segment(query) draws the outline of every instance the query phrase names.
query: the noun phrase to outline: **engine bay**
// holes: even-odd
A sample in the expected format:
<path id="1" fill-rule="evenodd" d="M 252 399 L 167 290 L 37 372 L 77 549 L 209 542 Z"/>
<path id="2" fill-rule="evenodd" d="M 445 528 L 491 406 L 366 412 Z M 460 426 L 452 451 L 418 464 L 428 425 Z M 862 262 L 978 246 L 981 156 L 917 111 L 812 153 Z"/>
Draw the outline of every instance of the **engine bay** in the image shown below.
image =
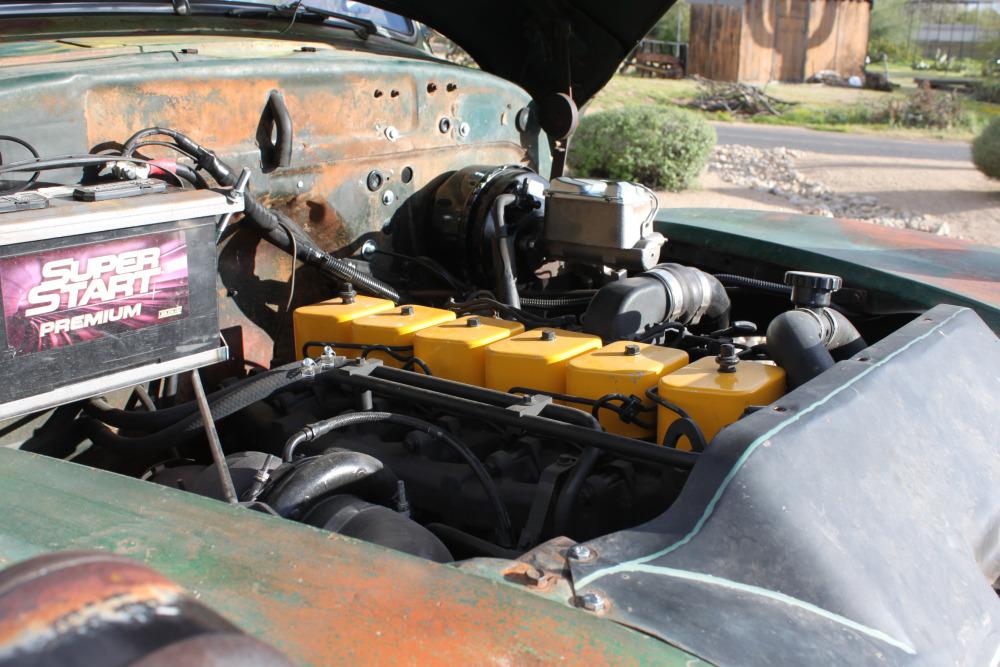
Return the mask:
<path id="1" fill-rule="evenodd" d="M 834 299 L 844 284 L 840 277 L 789 269 L 782 284 L 667 260 L 670 243 L 652 224 L 659 206 L 655 193 L 635 183 L 564 177 L 546 179 L 525 165 L 473 165 L 434 177 L 395 218 L 391 233 L 365 235 L 332 252 L 252 188 L 250 169 L 238 170 L 187 133 L 153 126 L 132 135 L 115 153 L 36 159 L 0 165 L 0 173 L 37 170 L 32 178 L 0 195 L 0 266 L 5 320 L 4 373 L 15 378 L 0 397 L 0 416 L 15 417 L 51 412 L 20 447 L 225 501 L 440 562 L 483 556 L 513 558 L 557 536 L 586 540 L 649 521 L 672 506 L 697 461 L 718 432 L 756 410 L 776 409 L 782 396 L 868 346 L 846 309 Z M 264 365 L 252 362 L 243 330 L 220 324 L 220 304 L 235 296 L 215 247 L 249 231 L 311 270 L 310 290 L 322 299 L 294 307 L 295 272 L 287 285 L 288 305 L 271 314 L 290 344 Z M 85 168 L 82 184 L 35 183 L 45 169 Z M 389 174 L 372 170 L 358 187 L 390 199 Z M 152 147 L 174 151 L 180 160 L 146 156 Z"/>

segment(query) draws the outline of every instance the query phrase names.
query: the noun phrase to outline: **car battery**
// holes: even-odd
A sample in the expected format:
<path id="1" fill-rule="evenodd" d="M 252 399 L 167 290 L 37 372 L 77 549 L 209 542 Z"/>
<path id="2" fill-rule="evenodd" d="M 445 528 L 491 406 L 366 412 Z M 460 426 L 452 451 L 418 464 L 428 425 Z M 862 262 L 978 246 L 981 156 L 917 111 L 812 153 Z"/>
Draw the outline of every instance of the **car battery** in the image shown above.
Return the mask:
<path id="1" fill-rule="evenodd" d="M 313 357 L 323 352 L 321 348 L 305 349 L 306 345 L 312 343 L 353 343 L 352 322 L 356 319 L 394 309 L 394 302 L 384 299 L 354 294 L 352 293 L 315 304 L 297 308 L 293 313 L 293 327 L 297 358 L 302 359 L 307 355 Z M 348 348 L 336 347 L 336 354 L 350 358 L 360 357 L 360 350 Z"/>
<path id="2" fill-rule="evenodd" d="M 784 395 L 786 386 L 785 371 L 777 366 L 757 361 L 741 361 L 728 372 L 721 371 L 715 357 L 708 356 L 700 359 L 678 370 L 664 376 L 659 380 L 658 392 L 661 397 L 685 410 L 700 428 L 708 443 L 724 427 L 738 420 L 746 409 L 752 405 L 765 406 Z M 679 418 L 677 414 L 663 406 L 658 406 L 657 439 L 662 442 L 669 426 Z M 677 444 L 678 449 L 691 450 L 691 445 L 685 436 Z"/>
<path id="3" fill-rule="evenodd" d="M 566 367 L 571 359 L 587 352 L 598 349 L 602 346 L 601 338 L 592 335 L 556 329 L 535 329 L 500 341 L 489 346 L 486 351 L 486 368 L 485 381 L 488 388 L 506 392 L 515 387 L 525 387 L 546 392 L 566 393 Z"/>
<path id="4" fill-rule="evenodd" d="M 619 340 L 602 348 L 579 356 L 568 363 L 566 385 L 568 394 L 596 400 L 611 393 L 641 398 L 643 406 L 652 407 L 652 403 L 646 396 L 646 391 L 656 386 L 661 377 L 688 364 L 689 358 L 687 352 L 678 349 Z M 645 428 L 634 423 L 625 423 L 611 410 L 600 410 L 598 414 L 601 425 L 609 432 L 629 437 L 644 438 L 652 436 L 656 427 Z M 653 410 L 641 414 L 644 420 L 655 424 L 656 414 Z M 610 405 L 620 405 L 619 401 Z"/>
<path id="5" fill-rule="evenodd" d="M 479 316 L 466 316 L 453 321 L 421 330 L 414 336 L 414 354 L 428 365 L 435 376 L 482 387 L 485 380 L 485 346 L 523 332 L 525 327 L 517 322 Z"/>
<path id="6" fill-rule="evenodd" d="M 242 211 L 242 197 L 210 190 L 180 190 L 151 180 L 72 188 L 45 188 L 0 200 L 0 294 L 4 321 L 0 333 L 0 419 L 29 413 L 183 372 L 223 360 L 228 356 L 218 329 L 216 227 L 220 215 Z"/>
<path id="7" fill-rule="evenodd" d="M 358 318 L 352 321 L 352 341 L 357 344 L 397 347 L 408 347 L 413 345 L 414 335 L 420 330 L 457 319 L 456 314 L 451 311 L 418 305 L 404 305 L 397 308 Z M 388 366 L 400 368 L 406 365 L 403 361 L 385 352 L 375 351 L 368 355 L 368 358 L 381 360 Z M 399 352 L 397 356 L 410 356 L 410 352 Z"/>

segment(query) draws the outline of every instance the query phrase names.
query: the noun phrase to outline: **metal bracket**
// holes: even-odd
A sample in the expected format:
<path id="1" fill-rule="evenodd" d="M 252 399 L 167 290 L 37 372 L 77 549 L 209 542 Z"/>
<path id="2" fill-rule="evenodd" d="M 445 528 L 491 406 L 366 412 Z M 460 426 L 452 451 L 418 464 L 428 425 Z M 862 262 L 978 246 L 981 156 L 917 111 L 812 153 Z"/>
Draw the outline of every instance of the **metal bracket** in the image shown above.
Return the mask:
<path id="1" fill-rule="evenodd" d="M 379 367 L 383 365 L 382 359 L 358 359 L 356 364 L 350 364 L 342 366 L 338 369 L 351 376 L 369 376 Z"/>
<path id="2" fill-rule="evenodd" d="M 510 405 L 506 409 L 516 412 L 521 416 L 539 416 L 543 409 L 552 403 L 552 397 L 538 394 L 523 397 L 526 402 Z"/>

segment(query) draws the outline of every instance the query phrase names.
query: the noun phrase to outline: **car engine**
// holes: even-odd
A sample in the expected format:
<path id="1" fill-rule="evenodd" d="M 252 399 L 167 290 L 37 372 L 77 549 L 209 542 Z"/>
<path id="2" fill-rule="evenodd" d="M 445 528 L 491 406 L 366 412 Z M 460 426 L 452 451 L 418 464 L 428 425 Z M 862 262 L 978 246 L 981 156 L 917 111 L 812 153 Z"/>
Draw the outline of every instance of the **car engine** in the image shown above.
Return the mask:
<path id="1" fill-rule="evenodd" d="M 556 536 L 584 540 L 642 523 L 664 512 L 678 496 L 699 456 L 718 432 L 755 410 L 770 409 L 789 391 L 866 347 L 865 339 L 836 299 L 841 277 L 791 270 L 780 284 L 667 260 L 670 242 L 654 229 L 656 194 L 636 183 L 564 177 L 548 180 L 523 165 L 477 165 L 442 174 L 419 192 L 393 221 L 392 233 L 362 237 L 331 253 L 249 186 L 250 172 L 240 172 L 190 136 L 169 128 L 148 128 L 123 141 L 118 152 L 0 164 L 0 173 L 38 169 L 33 179 L 0 195 L 0 271 L 4 319 L 0 418 L 48 413 L 21 448 L 124 474 L 442 562 L 478 556 L 515 557 Z M 232 296 L 215 248 L 237 229 L 250 229 L 311 270 L 324 299 L 275 314 L 295 345 L 276 351 L 268 368 L 246 362 L 239 333 L 220 328 L 219 300 Z M 38 172 L 83 167 L 82 185 L 36 185 Z M 180 161 L 141 157 L 151 145 L 180 153 Z M 359 187 L 378 192 L 387 176 L 374 170 Z"/>

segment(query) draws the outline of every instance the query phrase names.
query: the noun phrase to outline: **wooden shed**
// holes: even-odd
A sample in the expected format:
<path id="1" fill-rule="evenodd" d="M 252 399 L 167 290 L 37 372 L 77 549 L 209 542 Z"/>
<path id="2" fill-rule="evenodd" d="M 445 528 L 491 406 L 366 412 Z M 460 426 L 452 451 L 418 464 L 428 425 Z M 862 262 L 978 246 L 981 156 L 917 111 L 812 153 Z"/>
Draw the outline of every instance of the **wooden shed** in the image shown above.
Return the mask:
<path id="1" fill-rule="evenodd" d="M 867 49 L 871 8 L 870 0 L 689 0 L 691 7 L 687 72 L 715 80 L 754 82 L 781 81 L 800 82 L 823 70 L 835 71 L 842 76 L 861 75 Z"/>

